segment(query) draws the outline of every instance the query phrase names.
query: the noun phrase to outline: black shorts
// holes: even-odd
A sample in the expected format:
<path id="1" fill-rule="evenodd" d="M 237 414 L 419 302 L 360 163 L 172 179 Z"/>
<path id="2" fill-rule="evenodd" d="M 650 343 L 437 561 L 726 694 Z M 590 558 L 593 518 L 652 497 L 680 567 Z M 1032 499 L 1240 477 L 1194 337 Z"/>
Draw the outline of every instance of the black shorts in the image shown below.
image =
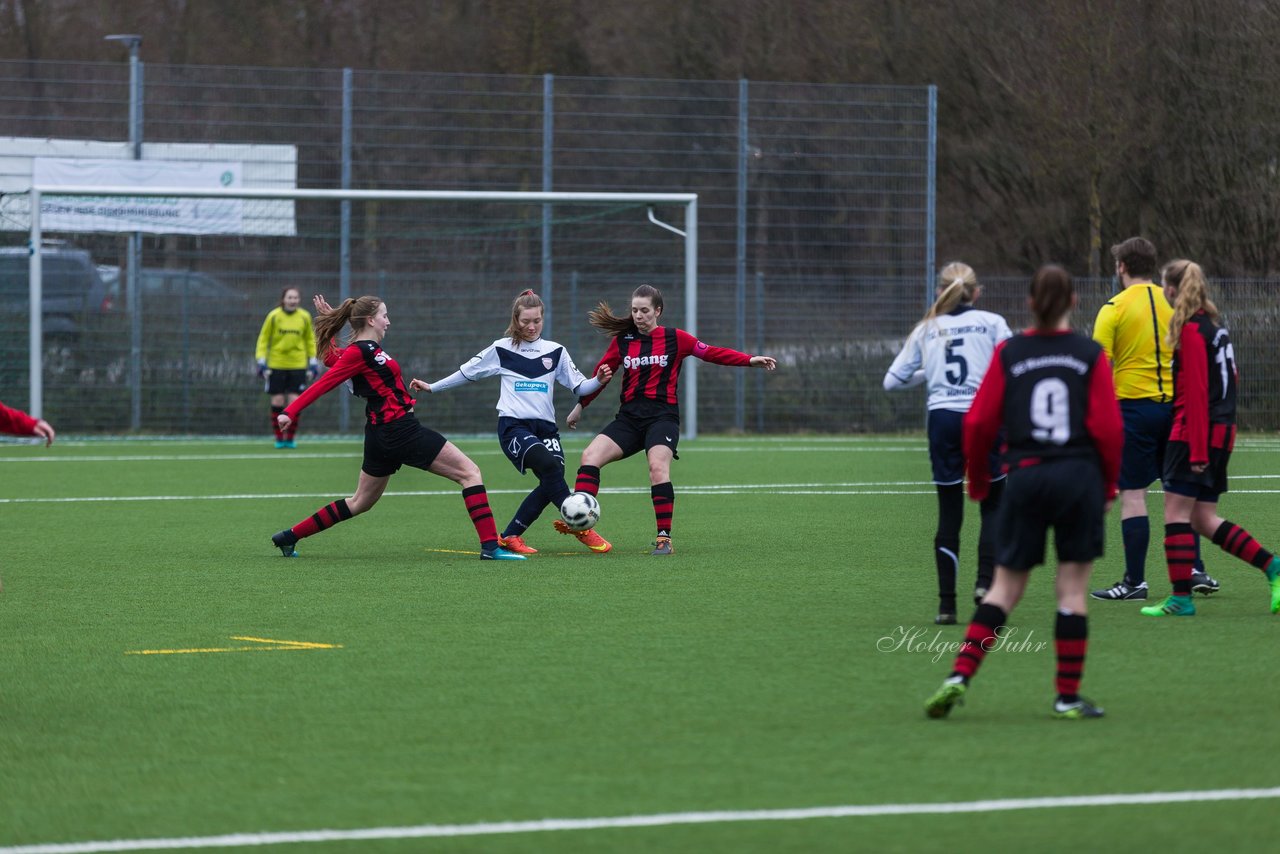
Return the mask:
<path id="1" fill-rule="evenodd" d="M 1101 472 L 1095 459 L 1069 457 L 1010 470 L 999 508 L 996 563 L 1012 570 L 1027 571 L 1044 562 L 1048 529 L 1053 527 L 1058 562 L 1088 562 L 1102 556 L 1105 537 L 1104 520 L 1105 491 Z"/>
<path id="2" fill-rule="evenodd" d="M 965 476 L 965 463 L 962 440 L 962 424 L 966 413 L 940 409 L 928 410 L 927 419 L 927 431 L 933 483 L 937 485 L 953 485 L 963 483 Z M 992 481 L 1001 480 L 1004 476 L 999 450 L 1004 441 L 996 441 L 987 461 Z"/>
<path id="3" fill-rule="evenodd" d="M 676 453 L 679 437 L 679 423 L 677 418 L 667 413 L 648 417 L 642 417 L 619 412 L 613 421 L 604 427 L 601 433 L 615 442 L 622 451 L 622 459 L 642 451 L 646 451 L 655 446 L 664 445 L 671 448 L 675 459 L 679 459 Z"/>
<path id="4" fill-rule="evenodd" d="M 303 369 L 272 369 L 267 378 L 267 393 L 272 395 L 287 394 L 301 394 L 306 387 L 307 379 L 307 371 Z"/>
<path id="5" fill-rule="evenodd" d="M 524 458 L 530 448 L 539 444 L 545 447 L 559 462 L 563 468 L 565 461 L 559 433 L 554 423 L 536 419 L 525 420 L 508 417 L 500 417 L 498 421 L 498 439 L 503 451 L 515 467 L 523 474 L 525 470 Z"/>
<path id="6" fill-rule="evenodd" d="M 1163 488 L 1167 492 L 1194 498 L 1199 501 L 1216 503 L 1220 495 L 1228 491 L 1227 470 L 1231 452 L 1228 448 L 1209 448 L 1209 460 L 1204 472 L 1196 473 L 1191 470 L 1189 446 L 1185 441 L 1170 441 L 1167 446 L 1164 463 Z"/>
<path id="7" fill-rule="evenodd" d="M 1118 485 L 1121 490 L 1145 489 L 1162 476 L 1163 462 L 1167 441 L 1172 425 L 1172 404 L 1146 400 L 1120 400 L 1120 406 L 1124 428 L 1124 440 Z"/>
<path id="8" fill-rule="evenodd" d="M 447 442 L 444 436 L 422 425 L 413 414 L 408 414 L 394 421 L 379 425 L 366 424 L 362 471 L 373 477 L 384 477 L 392 475 L 404 464 L 427 471 Z"/>

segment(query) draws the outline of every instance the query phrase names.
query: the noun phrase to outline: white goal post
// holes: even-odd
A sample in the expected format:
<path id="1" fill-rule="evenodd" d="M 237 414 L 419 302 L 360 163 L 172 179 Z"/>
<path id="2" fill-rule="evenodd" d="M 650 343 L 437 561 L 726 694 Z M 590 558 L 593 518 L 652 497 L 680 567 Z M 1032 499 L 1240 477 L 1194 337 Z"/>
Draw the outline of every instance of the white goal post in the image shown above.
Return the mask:
<path id="1" fill-rule="evenodd" d="M 697 259 L 697 193 L 442 191 L 242 188 L 191 188 L 173 187 L 33 185 L 30 190 L 30 324 L 29 347 L 30 375 L 30 414 L 41 418 L 43 403 L 42 252 L 42 211 L 44 199 L 60 197 L 200 198 L 252 200 L 399 201 L 453 201 L 538 203 L 678 205 L 686 209 L 683 230 L 656 219 L 650 206 L 649 221 L 682 237 L 684 244 L 685 317 L 681 326 L 696 336 L 698 324 Z M 684 435 L 693 439 L 698 431 L 696 359 L 685 365 L 682 422 Z"/>

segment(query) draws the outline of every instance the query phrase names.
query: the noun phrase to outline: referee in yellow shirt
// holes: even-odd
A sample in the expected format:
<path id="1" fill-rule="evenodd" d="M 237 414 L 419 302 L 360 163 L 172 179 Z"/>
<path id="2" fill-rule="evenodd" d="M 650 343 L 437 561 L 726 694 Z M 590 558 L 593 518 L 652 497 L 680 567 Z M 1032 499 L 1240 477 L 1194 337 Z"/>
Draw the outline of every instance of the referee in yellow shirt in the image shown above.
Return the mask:
<path id="1" fill-rule="evenodd" d="M 1156 249 L 1148 239 L 1135 236 L 1110 248 L 1122 289 L 1098 311 L 1092 336 L 1103 347 L 1112 364 L 1114 383 L 1124 422 L 1124 441 L 1119 486 L 1125 577 L 1109 588 L 1092 592 L 1092 598 L 1103 600 L 1146 600 L 1149 588 L 1145 580 L 1145 560 L 1151 536 L 1147 507 L 1147 489 L 1152 482 L 1161 479 L 1164 452 L 1172 424 L 1172 354 L 1165 340 L 1173 311 L 1160 286 L 1152 281 L 1157 270 Z M 1203 571 L 1198 542 L 1193 589 L 1204 594 L 1215 592 L 1219 584 Z"/>
<path id="2" fill-rule="evenodd" d="M 319 365 L 316 359 L 316 344 L 311 315 L 300 307 L 300 290 L 294 287 L 286 287 L 282 291 L 279 305 L 266 316 L 258 337 L 255 354 L 258 375 L 265 379 L 265 391 L 270 395 L 271 421 L 274 432 L 276 448 L 296 448 L 297 418 L 283 432 L 277 422 L 277 416 L 297 398 L 318 372 Z"/>

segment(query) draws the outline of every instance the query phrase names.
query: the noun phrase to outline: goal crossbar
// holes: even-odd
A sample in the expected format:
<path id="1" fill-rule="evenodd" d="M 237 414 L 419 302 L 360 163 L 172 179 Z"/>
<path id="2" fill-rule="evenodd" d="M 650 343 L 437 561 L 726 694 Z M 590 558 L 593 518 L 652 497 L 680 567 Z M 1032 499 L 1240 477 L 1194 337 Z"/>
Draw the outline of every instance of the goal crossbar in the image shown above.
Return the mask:
<path id="1" fill-rule="evenodd" d="M 42 315 L 43 293 L 41 252 L 42 236 L 41 214 L 42 200 L 45 196 L 230 198 L 237 199 L 362 201 L 455 201 L 599 204 L 626 203 L 680 205 L 686 209 L 683 233 L 663 223 L 658 224 L 681 235 L 684 242 L 685 329 L 692 334 L 697 335 L 697 194 L 690 193 L 449 191 L 349 189 L 212 188 L 53 185 L 32 185 L 30 192 L 30 374 L 30 414 L 39 418 L 43 410 L 43 336 Z M 691 360 L 684 372 L 686 407 L 682 417 L 684 434 L 691 438 L 697 435 L 697 381 L 696 360 Z"/>

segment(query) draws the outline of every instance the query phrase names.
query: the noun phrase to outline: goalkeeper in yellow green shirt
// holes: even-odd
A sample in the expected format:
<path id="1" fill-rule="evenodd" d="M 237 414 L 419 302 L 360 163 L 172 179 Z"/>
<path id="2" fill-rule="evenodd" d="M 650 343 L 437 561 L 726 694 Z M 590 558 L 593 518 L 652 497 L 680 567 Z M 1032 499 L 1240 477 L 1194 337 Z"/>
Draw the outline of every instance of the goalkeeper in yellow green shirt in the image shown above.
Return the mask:
<path id="1" fill-rule="evenodd" d="M 316 358 L 316 345 L 311 315 L 300 307 L 301 293 L 296 287 L 285 287 L 282 292 L 279 305 L 266 316 L 258 337 L 255 355 L 258 376 L 264 379 L 265 390 L 270 396 L 271 418 L 276 448 L 295 448 L 298 419 L 293 419 L 289 426 L 282 430 L 276 419 L 302 392 L 319 371 L 319 364 Z"/>
<path id="2" fill-rule="evenodd" d="M 1149 596 L 1144 567 L 1151 534 L 1147 508 L 1147 490 L 1152 482 L 1161 479 L 1165 448 L 1172 425 L 1172 352 L 1165 341 L 1173 312 L 1160 285 L 1152 282 L 1157 270 L 1156 247 L 1146 238 L 1133 237 L 1110 248 L 1122 289 L 1098 310 L 1092 337 L 1102 346 L 1113 366 L 1113 379 L 1124 423 L 1124 441 L 1118 486 L 1125 565 L 1124 578 L 1107 589 L 1093 591 L 1091 597 L 1101 600 L 1144 600 Z M 1197 537 L 1193 589 L 1205 595 L 1217 591 L 1218 583 L 1204 572 Z"/>

